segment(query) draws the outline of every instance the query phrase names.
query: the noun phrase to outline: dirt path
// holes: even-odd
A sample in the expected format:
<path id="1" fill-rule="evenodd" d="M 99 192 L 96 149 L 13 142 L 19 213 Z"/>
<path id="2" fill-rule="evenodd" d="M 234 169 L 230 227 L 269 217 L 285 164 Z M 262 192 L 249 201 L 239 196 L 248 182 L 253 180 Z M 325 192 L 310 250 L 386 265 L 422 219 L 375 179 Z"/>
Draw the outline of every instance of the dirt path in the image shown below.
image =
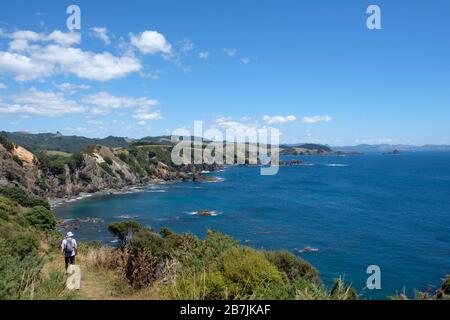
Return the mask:
<path id="1" fill-rule="evenodd" d="M 97 270 L 88 266 L 86 260 L 86 256 L 80 253 L 77 257 L 76 264 L 80 267 L 81 273 L 81 285 L 79 293 L 83 299 L 92 300 L 110 300 L 127 299 L 126 287 L 116 274 L 111 271 L 105 270 Z M 57 254 L 55 254 L 50 257 L 48 262 L 44 266 L 42 270 L 42 274 L 45 278 L 51 271 L 57 271 L 64 272 L 64 258 Z"/>

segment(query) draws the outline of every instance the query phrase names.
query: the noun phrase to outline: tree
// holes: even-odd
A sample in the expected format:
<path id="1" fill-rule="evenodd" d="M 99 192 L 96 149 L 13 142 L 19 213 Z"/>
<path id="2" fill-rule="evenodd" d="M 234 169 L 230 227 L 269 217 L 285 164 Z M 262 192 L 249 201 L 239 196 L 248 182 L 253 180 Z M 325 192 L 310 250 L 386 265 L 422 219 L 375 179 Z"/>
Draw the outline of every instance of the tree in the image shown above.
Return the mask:
<path id="1" fill-rule="evenodd" d="M 130 220 L 132 221 L 126 221 L 113 223 L 108 226 L 108 229 L 114 236 L 119 238 L 119 240 L 123 242 L 130 231 L 134 233 L 144 228 L 142 226 L 140 223 Z"/>

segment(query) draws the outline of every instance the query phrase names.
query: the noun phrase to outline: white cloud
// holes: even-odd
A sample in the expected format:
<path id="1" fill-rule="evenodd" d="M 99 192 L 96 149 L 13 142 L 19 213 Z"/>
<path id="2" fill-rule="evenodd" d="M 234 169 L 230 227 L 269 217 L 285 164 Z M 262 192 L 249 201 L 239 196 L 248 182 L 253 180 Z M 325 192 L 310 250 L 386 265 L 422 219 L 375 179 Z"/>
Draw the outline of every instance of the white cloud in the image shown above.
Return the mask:
<path id="1" fill-rule="evenodd" d="M 56 30 L 51 33 L 51 34 L 46 37 L 47 41 L 53 41 L 60 45 L 65 46 L 70 46 L 81 43 L 81 36 L 79 33 L 73 32 L 65 33 L 58 30 Z"/>
<path id="2" fill-rule="evenodd" d="M 6 89 L 7 87 L 4 83 L 0 83 L 0 89 Z"/>
<path id="3" fill-rule="evenodd" d="M 229 49 L 225 48 L 224 51 L 225 52 L 227 56 L 231 57 L 235 57 L 237 53 L 237 49 L 233 48 Z"/>
<path id="4" fill-rule="evenodd" d="M 72 46 L 81 42 L 81 37 L 80 33 L 74 32 L 63 32 L 59 30 L 55 30 L 49 34 L 39 33 L 33 31 L 27 30 L 20 30 L 9 34 L 7 33 L 3 33 L 2 36 L 12 39 L 9 45 L 11 50 L 17 51 L 21 51 L 29 49 L 29 42 L 53 42 L 59 45 L 64 46 Z"/>
<path id="5" fill-rule="evenodd" d="M 95 94 L 87 96 L 81 101 L 86 104 L 94 107 L 93 112 L 95 114 L 106 114 L 110 113 L 113 109 L 128 108 L 146 108 L 146 110 L 157 105 L 159 101 L 155 100 L 149 99 L 145 97 L 136 98 L 126 97 L 122 97 L 114 96 L 106 92 L 100 92 Z"/>
<path id="6" fill-rule="evenodd" d="M 9 44 L 9 50 L 15 52 L 19 52 L 23 51 L 28 50 L 29 46 L 29 44 L 27 40 L 19 39 L 15 39 L 17 40 L 12 40 Z"/>
<path id="7" fill-rule="evenodd" d="M 54 45 L 50 45 L 32 53 L 31 57 L 35 60 L 43 62 L 52 65 L 56 68 L 58 73 L 71 73 L 81 78 L 100 81 L 107 81 L 121 78 L 130 73 L 139 71 L 142 67 L 140 61 L 130 55 L 126 55 L 117 57 L 108 52 L 96 53 L 85 51 L 78 48 L 70 48 Z"/>
<path id="8" fill-rule="evenodd" d="M 296 119 L 296 117 L 292 115 L 284 116 L 271 116 L 265 115 L 263 118 L 267 125 L 279 125 L 284 124 L 295 121 Z"/>
<path id="9" fill-rule="evenodd" d="M 81 85 L 65 82 L 63 83 L 54 83 L 54 86 L 60 90 L 60 91 L 67 92 L 70 94 L 75 94 L 77 91 L 82 90 L 87 90 L 91 88 L 89 85 L 85 85 L 81 84 Z"/>
<path id="10" fill-rule="evenodd" d="M 15 75 L 15 79 L 18 81 L 25 81 L 35 79 L 42 77 L 48 76 L 53 73 L 54 67 L 52 64 L 45 63 L 41 63 L 29 57 L 14 53 L 0 51 L 0 73 L 9 73 Z"/>
<path id="11" fill-rule="evenodd" d="M 206 51 L 204 52 L 199 52 L 198 57 L 199 59 L 206 60 L 209 58 L 210 54 L 210 53 Z"/>
<path id="12" fill-rule="evenodd" d="M 180 46 L 180 51 L 185 54 L 194 49 L 194 44 L 190 39 L 186 38 L 187 39 L 184 39 L 178 43 Z"/>
<path id="13" fill-rule="evenodd" d="M 327 123 L 332 121 L 333 120 L 331 116 L 327 115 L 317 115 L 315 116 L 307 116 L 302 118 L 302 123 L 308 124 L 312 124 L 321 122 L 325 122 Z"/>
<path id="14" fill-rule="evenodd" d="M 258 137 L 261 138 L 260 134 L 260 130 L 265 130 L 272 138 L 279 137 L 283 134 L 278 130 L 269 126 L 261 126 L 256 122 L 250 122 L 248 118 L 241 118 L 241 121 L 236 121 L 231 117 L 222 117 L 215 119 L 214 124 L 210 127 L 215 128 L 224 129 L 225 131 L 223 134 L 225 140 L 227 135 L 232 135 L 228 138 L 235 138 L 237 142 L 258 142 Z"/>
<path id="15" fill-rule="evenodd" d="M 157 70 L 156 71 L 142 72 L 140 72 L 140 76 L 144 78 L 149 78 L 154 80 L 158 80 L 160 78 L 161 74 L 161 72 Z"/>
<path id="16" fill-rule="evenodd" d="M 236 121 L 231 118 L 233 117 L 221 117 L 216 119 L 215 120 L 214 125 L 219 128 L 227 130 L 228 134 L 230 134 L 236 137 L 241 137 L 243 140 L 247 137 L 256 137 L 258 130 L 259 126 L 255 123 L 245 122 Z"/>
<path id="17" fill-rule="evenodd" d="M 140 35 L 136 36 L 134 34 L 130 33 L 131 44 L 140 50 L 143 54 L 154 54 L 159 52 L 167 54 L 171 52 L 172 48 L 171 44 L 166 41 L 165 37 L 161 34 L 155 31 L 143 31 Z"/>
<path id="18" fill-rule="evenodd" d="M 34 88 L 32 88 L 20 94 L 10 97 L 10 102 L 6 103 L 0 100 L 0 113 L 9 114 L 23 114 L 49 116 L 60 116 L 66 114 L 73 114 L 85 112 L 85 108 L 81 106 L 75 101 L 65 99 L 64 95 L 52 92 L 45 92 L 39 91 Z"/>
<path id="19" fill-rule="evenodd" d="M 111 40 L 108 34 L 108 29 L 104 27 L 92 27 L 90 30 L 92 31 L 92 35 L 97 38 L 103 41 L 106 45 L 110 45 L 111 44 Z"/>
<path id="20" fill-rule="evenodd" d="M 177 42 L 176 47 L 175 49 L 168 53 L 165 53 L 163 56 L 164 59 L 173 63 L 184 72 L 190 72 L 192 68 L 184 63 L 183 60 L 188 54 L 188 53 L 194 49 L 194 43 L 189 39 L 186 38 L 181 41 Z"/>
<path id="21" fill-rule="evenodd" d="M 249 64 L 251 62 L 251 58 L 249 57 L 242 57 L 244 58 L 240 58 L 242 59 L 240 60 L 242 64 Z"/>
<path id="22" fill-rule="evenodd" d="M 121 78 L 130 73 L 139 71 L 141 68 L 141 62 L 132 56 L 125 56 L 117 57 L 108 52 L 96 53 L 85 51 L 78 48 L 66 47 L 54 44 L 43 47 L 36 47 L 30 48 L 29 54 L 25 55 L 0 51 L 0 72 L 14 74 L 17 81 L 25 81 L 45 78 L 56 74 L 67 73 L 73 74 L 81 78 L 100 81 L 107 81 Z"/>
<path id="23" fill-rule="evenodd" d="M 36 33 L 36 32 L 26 30 L 10 33 L 2 33 L 1 36 L 9 38 L 13 40 L 9 43 L 9 51 L 0 51 L 0 74 L 4 73 L 13 75 L 17 81 L 24 81 L 40 79 L 59 74 L 73 74 L 81 78 L 100 81 L 107 81 L 121 78 L 132 72 L 138 72 L 142 68 L 140 61 L 130 53 L 120 56 L 115 56 L 109 52 L 97 53 L 82 50 L 70 46 L 80 43 L 81 37 L 79 33 L 72 32 L 66 33 L 56 30 L 49 34 Z"/>
<path id="24" fill-rule="evenodd" d="M 160 112 L 159 111 L 155 112 L 150 112 L 143 110 L 140 111 L 134 115 L 133 116 L 135 119 L 143 121 L 154 120 L 159 120 L 163 118 Z"/>

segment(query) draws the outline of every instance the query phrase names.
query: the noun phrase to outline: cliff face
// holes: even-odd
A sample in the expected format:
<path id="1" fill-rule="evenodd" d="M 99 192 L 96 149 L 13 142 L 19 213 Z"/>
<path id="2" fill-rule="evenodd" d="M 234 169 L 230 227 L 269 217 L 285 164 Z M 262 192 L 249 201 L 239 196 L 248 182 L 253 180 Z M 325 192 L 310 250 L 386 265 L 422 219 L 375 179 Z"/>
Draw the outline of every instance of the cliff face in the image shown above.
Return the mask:
<path id="1" fill-rule="evenodd" d="M 174 180 L 187 181 L 192 180 L 195 175 L 190 176 L 188 172 L 200 172 L 204 170 L 213 171 L 217 168 L 213 165 L 173 167 L 170 158 L 171 148 L 167 146 L 138 146 L 131 148 L 111 148 L 99 145 L 90 147 L 84 153 L 66 154 L 56 159 L 50 160 L 37 156 L 23 148 L 14 144 L 7 147 L 0 144 L 0 187 L 10 187 L 17 186 L 27 190 L 33 194 L 45 197 L 64 197 L 77 195 L 82 192 L 91 193 L 103 190 L 116 189 L 121 189 L 125 187 L 143 184 L 153 181 L 169 181 Z"/>
<path id="2" fill-rule="evenodd" d="M 7 148 L 0 143 L 0 187 L 16 186 L 20 186 L 34 192 L 39 191 L 39 184 L 38 182 L 41 178 L 42 173 L 37 164 L 37 159 L 32 153 L 21 147 L 13 145 L 12 147 Z"/>
<path id="3" fill-rule="evenodd" d="M 98 146 L 93 154 L 82 154 L 83 159 L 82 162 L 75 170 L 68 165 L 64 165 L 64 172 L 57 176 L 50 174 L 46 176 L 47 186 L 44 191 L 44 195 L 48 197 L 60 197 L 77 195 L 82 192 L 90 193 L 110 189 L 120 189 L 127 186 L 134 185 L 144 182 L 136 173 L 132 172 L 131 168 L 117 157 L 109 148 Z"/>

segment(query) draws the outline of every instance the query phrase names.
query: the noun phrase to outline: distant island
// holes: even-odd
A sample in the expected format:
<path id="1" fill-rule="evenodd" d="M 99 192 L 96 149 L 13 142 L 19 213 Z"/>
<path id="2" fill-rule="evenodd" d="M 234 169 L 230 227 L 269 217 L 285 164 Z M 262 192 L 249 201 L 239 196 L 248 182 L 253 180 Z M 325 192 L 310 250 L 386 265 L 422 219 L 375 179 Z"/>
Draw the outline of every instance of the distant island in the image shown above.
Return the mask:
<path id="1" fill-rule="evenodd" d="M 450 152 L 450 145 L 432 145 L 430 144 L 421 146 L 411 145 L 402 145 L 380 144 L 374 145 L 364 144 L 353 146 L 345 146 L 333 147 L 334 151 L 350 152 L 373 153 L 384 153 L 393 152 L 395 149 L 399 152 Z"/>

